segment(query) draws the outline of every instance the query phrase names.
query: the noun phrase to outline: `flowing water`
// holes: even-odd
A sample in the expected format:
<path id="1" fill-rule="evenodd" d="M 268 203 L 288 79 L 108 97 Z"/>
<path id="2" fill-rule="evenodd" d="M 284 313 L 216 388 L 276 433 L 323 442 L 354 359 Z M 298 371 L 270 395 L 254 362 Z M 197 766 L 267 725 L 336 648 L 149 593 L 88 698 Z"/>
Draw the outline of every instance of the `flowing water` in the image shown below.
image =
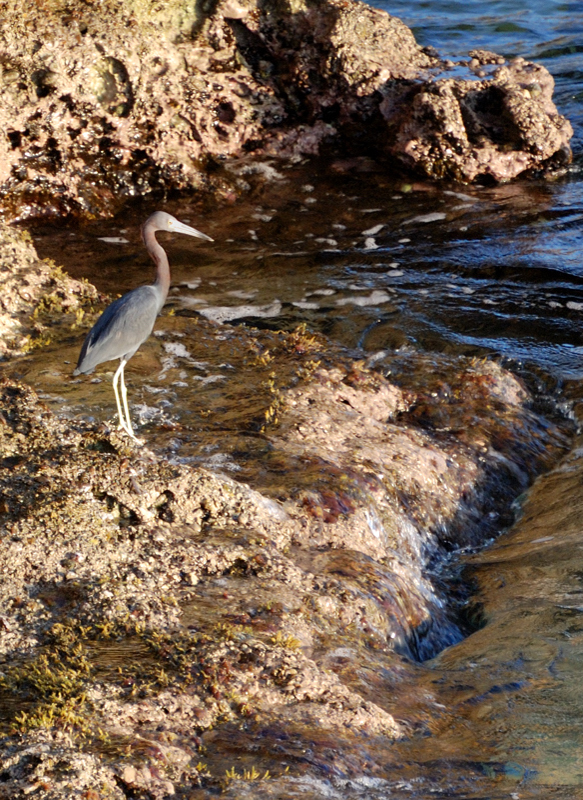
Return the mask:
<path id="1" fill-rule="evenodd" d="M 575 128 L 573 164 L 565 175 L 551 182 L 533 181 L 498 187 L 441 186 L 405 180 L 369 159 L 319 161 L 287 167 L 273 162 L 269 184 L 229 207 L 202 207 L 197 199 L 168 202 L 164 207 L 215 238 L 214 246 L 176 237 L 169 242 L 174 288 L 157 332 L 126 370 L 133 410 L 151 444 L 176 460 L 217 465 L 236 476 L 263 482 L 251 466 L 262 447 L 251 435 L 231 442 L 247 403 L 231 380 L 240 363 L 229 357 L 231 333 L 224 335 L 222 349 L 192 333 L 195 316 L 274 329 L 290 329 L 303 322 L 382 368 L 384 354 L 395 350 L 490 355 L 522 375 L 542 401 L 579 421 L 583 414 L 583 260 L 583 8 L 580 2 L 529 1 L 378 0 L 377 4 L 412 26 L 419 41 L 452 58 L 464 57 L 471 48 L 488 48 L 509 57 L 520 55 L 543 63 L 556 78 L 556 103 Z M 385 766 L 383 779 L 297 785 L 297 797 L 583 798 L 583 449 L 579 443 L 551 474 L 541 477 L 521 503 L 518 522 L 486 551 L 466 558 L 466 574 L 474 583 L 487 625 L 423 665 L 411 666 L 398 690 L 406 700 L 422 705 L 425 697 L 444 712 L 431 722 L 430 733 L 396 745 L 376 745 L 376 760 Z M 104 292 L 123 292 L 144 280 L 150 269 L 137 234 L 137 224 L 152 208 L 139 208 L 117 221 L 100 221 L 82 228 L 34 230 L 39 254 L 52 257 L 75 276 L 85 276 Z M 102 419 L 113 416 L 114 407 L 108 374 L 98 373 L 94 383 L 69 379 L 83 335 L 77 330 L 66 341 L 20 360 L 12 369 L 39 389 L 58 409 Z M 221 415 L 219 426 L 204 422 L 215 413 Z"/>

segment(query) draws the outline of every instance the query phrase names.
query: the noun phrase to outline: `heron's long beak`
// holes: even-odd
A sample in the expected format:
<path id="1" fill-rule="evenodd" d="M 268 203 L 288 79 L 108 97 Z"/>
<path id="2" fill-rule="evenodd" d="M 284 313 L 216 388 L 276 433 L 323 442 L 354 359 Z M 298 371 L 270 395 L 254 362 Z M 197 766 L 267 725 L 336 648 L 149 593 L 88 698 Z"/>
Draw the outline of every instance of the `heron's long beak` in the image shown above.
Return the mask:
<path id="1" fill-rule="evenodd" d="M 175 221 L 172 226 L 171 231 L 181 233 L 193 236 L 210 242 L 214 241 L 212 238 L 205 234 L 192 227 L 178 221 Z"/>

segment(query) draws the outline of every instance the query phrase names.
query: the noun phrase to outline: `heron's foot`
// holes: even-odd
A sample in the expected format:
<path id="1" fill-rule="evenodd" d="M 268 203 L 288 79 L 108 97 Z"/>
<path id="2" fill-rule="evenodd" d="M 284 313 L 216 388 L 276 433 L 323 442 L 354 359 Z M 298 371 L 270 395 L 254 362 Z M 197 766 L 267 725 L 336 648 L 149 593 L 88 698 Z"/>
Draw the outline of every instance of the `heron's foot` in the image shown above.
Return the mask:
<path id="1" fill-rule="evenodd" d="M 133 429 L 130 429 L 120 422 L 117 427 L 118 432 L 126 434 L 129 437 L 138 445 L 143 445 L 146 443 L 145 439 L 140 439 L 134 434 Z"/>
<path id="2" fill-rule="evenodd" d="M 124 433 L 136 443 L 136 444 L 141 445 L 145 445 L 145 440 L 138 437 L 134 434 L 133 430 L 129 430 L 121 425 L 117 427 L 119 431 Z"/>

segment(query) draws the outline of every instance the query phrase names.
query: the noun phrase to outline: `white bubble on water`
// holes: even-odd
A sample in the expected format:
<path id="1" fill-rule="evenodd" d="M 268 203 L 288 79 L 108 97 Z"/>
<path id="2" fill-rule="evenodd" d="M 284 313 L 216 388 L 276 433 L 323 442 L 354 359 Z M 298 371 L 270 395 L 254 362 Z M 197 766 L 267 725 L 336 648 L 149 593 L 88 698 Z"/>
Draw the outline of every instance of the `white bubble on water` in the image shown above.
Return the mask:
<path id="1" fill-rule="evenodd" d="M 385 224 L 378 224 L 364 231 L 362 231 L 362 235 L 365 236 L 374 236 L 378 234 L 385 226 Z"/>
<path id="2" fill-rule="evenodd" d="M 387 302 L 391 300 L 390 296 L 387 292 L 380 290 L 375 290 L 368 296 L 341 298 L 336 301 L 337 306 L 353 305 L 363 307 L 379 305 Z"/>
<path id="3" fill-rule="evenodd" d="M 258 290 L 252 290 L 248 291 L 240 290 L 233 290 L 226 292 L 227 295 L 235 297 L 239 299 L 251 299 L 257 295 Z"/>
<path id="4" fill-rule="evenodd" d="M 413 223 L 424 223 L 424 224 L 443 220 L 447 217 L 446 213 L 442 212 L 432 212 L 430 213 L 416 216 L 405 221 L 404 222 L 405 225 Z"/>
<path id="5" fill-rule="evenodd" d="M 274 300 L 272 303 L 260 306 L 249 305 L 237 306 L 210 306 L 206 308 L 200 309 L 200 314 L 210 320 L 220 323 L 226 322 L 246 317 L 250 317 L 267 318 L 277 316 L 281 313 L 282 303 L 278 300 Z"/>
<path id="6" fill-rule="evenodd" d="M 165 351 L 171 355 L 182 358 L 190 358 L 191 354 L 182 343 L 178 342 L 166 342 L 163 346 Z"/>
<path id="7" fill-rule="evenodd" d="M 199 381 L 202 385 L 206 385 L 218 382 L 226 379 L 224 375 L 211 375 L 209 376 L 193 376 L 192 380 Z"/>

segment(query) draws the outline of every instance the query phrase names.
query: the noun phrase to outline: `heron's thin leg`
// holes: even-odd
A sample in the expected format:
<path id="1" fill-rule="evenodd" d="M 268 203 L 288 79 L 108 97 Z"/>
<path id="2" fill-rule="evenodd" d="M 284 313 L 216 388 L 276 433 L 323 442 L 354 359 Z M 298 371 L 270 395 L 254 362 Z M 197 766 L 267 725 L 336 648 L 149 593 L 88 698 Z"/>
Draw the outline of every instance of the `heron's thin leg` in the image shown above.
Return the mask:
<path id="1" fill-rule="evenodd" d="M 115 395 L 118 413 L 119 423 L 119 427 L 129 433 L 123 413 L 117 386 L 121 374 L 122 377 L 122 388 L 123 386 L 123 368 L 126 362 L 121 358 L 120 364 L 114 375 L 113 382 L 113 387 Z M 133 435 L 133 431 L 132 433 L 129 435 Z"/>
<path id="2" fill-rule="evenodd" d="M 131 423 L 131 420 L 128 406 L 127 397 L 127 389 L 125 385 L 124 376 L 124 371 L 125 361 L 122 361 L 121 366 L 121 391 L 125 412 L 125 417 L 127 422 L 127 426 L 126 430 L 132 438 L 136 439 Z"/>

